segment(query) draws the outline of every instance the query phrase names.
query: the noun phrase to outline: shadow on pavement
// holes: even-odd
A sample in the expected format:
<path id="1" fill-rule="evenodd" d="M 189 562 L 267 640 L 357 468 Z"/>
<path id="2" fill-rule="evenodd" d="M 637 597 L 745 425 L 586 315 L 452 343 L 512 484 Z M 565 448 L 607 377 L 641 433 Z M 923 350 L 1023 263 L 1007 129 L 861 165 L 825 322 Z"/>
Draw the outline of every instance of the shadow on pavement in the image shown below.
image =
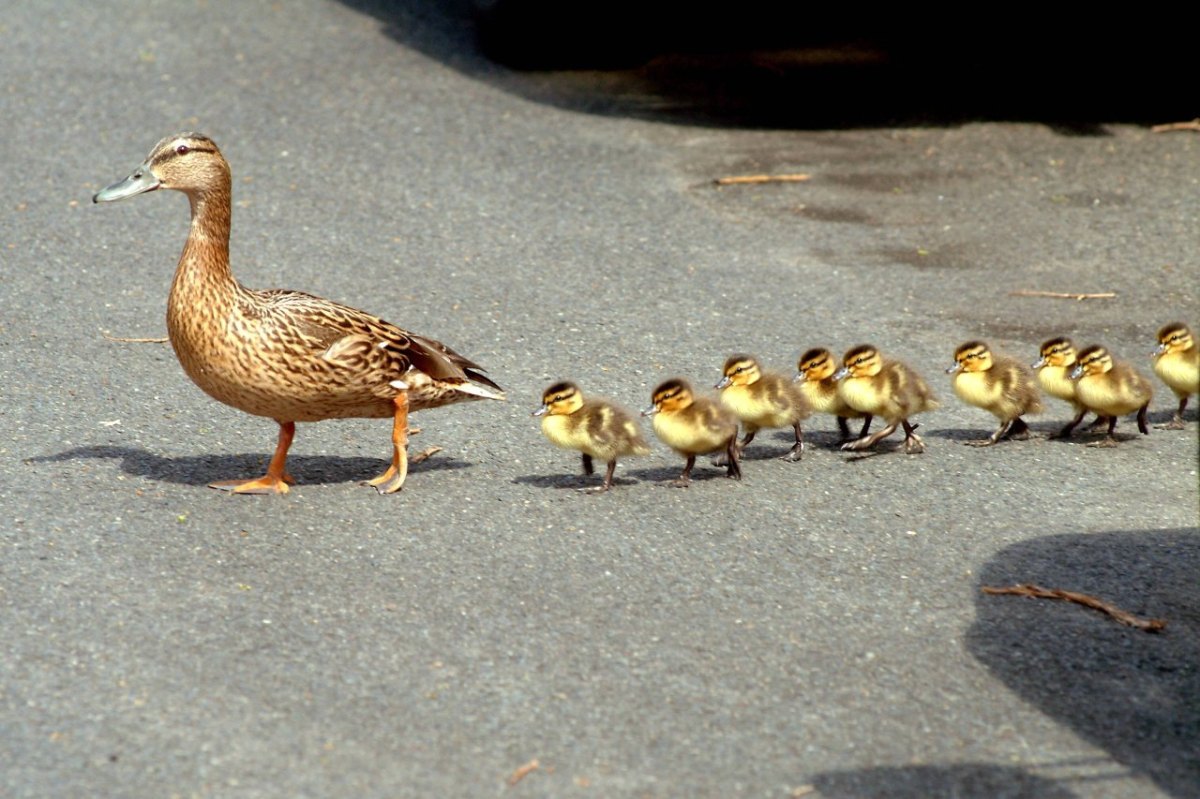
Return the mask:
<path id="1" fill-rule="evenodd" d="M 1019 696 L 1128 767 L 1152 779 L 1164 792 L 1176 797 L 1200 797 L 1200 527 L 1042 537 L 1008 547 L 982 567 L 980 586 L 1006 586 L 1024 582 L 1089 594 L 1139 616 L 1166 619 L 1167 628 L 1157 635 L 1122 625 L 1098 611 L 1067 602 L 978 593 L 976 599 L 977 619 L 967 636 L 968 650 Z M 1153 514 L 1153 497 L 1147 497 L 1146 513 Z"/>
<path id="2" fill-rule="evenodd" d="M 918 7 L 864 10 L 749 0 L 731 9 L 660 0 L 656 3 L 560 4 L 538 0 L 477 4 L 520 9 L 499 25 L 492 13 L 472 13 L 468 0 L 341 0 L 348 6 L 379 21 L 389 37 L 468 75 L 525 98 L 575 111 L 708 126 L 795 129 L 909 126 L 954 126 L 980 120 L 1040 122 L 1071 135 L 1103 135 L 1105 123 L 1157 123 L 1189 120 L 1196 116 L 1192 93 L 1181 89 L 1181 76 L 1191 74 L 1189 26 L 1150 9 L 1102 18 L 1088 13 L 1085 32 L 1079 12 L 1041 7 L 1035 19 L 1015 13 L 990 15 L 986 24 L 956 25 L 954 19 L 931 19 Z M 510 69 L 487 58 L 482 50 L 521 69 Z"/>
<path id="3" fill-rule="evenodd" d="M 820 774 L 811 781 L 822 799 L 876 799 L 881 796 L 890 799 L 947 799 L 963 797 L 986 797 L 990 799 L 1020 799 L 1026 797 L 1037 797 L 1041 799 L 1072 799 L 1078 795 L 1068 789 L 1058 780 L 1036 776 L 1021 768 L 973 763 L 940 766 L 930 765 L 880 767 Z"/>
<path id="4" fill-rule="evenodd" d="M 119 459 L 122 472 L 159 481 L 192 485 L 206 485 L 214 481 L 254 477 L 264 473 L 269 460 L 267 454 L 233 454 L 190 456 L 171 458 L 161 457 L 145 450 L 109 445 L 94 445 L 75 448 L 52 455 L 28 458 L 23 462 L 31 464 L 59 462 L 87 459 Z M 390 465 L 387 460 L 377 458 L 291 455 L 287 461 L 287 471 L 297 479 L 298 484 L 322 484 L 366 481 L 383 472 Z M 410 467 L 410 475 L 418 472 L 467 468 L 472 464 L 443 457 L 439 453 L 422 463 Z"/>

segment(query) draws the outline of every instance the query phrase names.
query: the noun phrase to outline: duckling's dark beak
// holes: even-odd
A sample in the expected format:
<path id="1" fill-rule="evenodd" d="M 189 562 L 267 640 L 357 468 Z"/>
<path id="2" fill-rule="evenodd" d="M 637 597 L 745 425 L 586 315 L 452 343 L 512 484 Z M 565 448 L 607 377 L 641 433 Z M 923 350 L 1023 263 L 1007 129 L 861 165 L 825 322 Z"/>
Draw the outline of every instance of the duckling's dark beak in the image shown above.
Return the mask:
<path id="1" fill-rule="evenodd" d="M 144 163 L 127 178 L 103 189 L 94 195 L 93 203 L 115 201 L 160 188 L 161 182 L 150 169 L 148 163 Z"/>
<path id="2" fill-rule="evenodd" d="M 1160 343 L 1151 353 L 1151 358 L 1156 358 L 1160 356 L 1166 352 L 1168 348 L 1166 344 Z"/>
<path id="3" fill-rule="evenodd" d="M 542 405 L 541 407 L 535 410 L 530 414 L 533 416 L 538 417 L 546 415 L 549 411 L 549 405 Z"/>
<path id="4" fill-rule="evenodd" d="M 837 370 L 834 374 L 832 379 L 836 380 L 840 380 L 850 375 L 850 368 L 843 366 Z"/>
<path id="5" fill-rule="evenodd" d="M 1076 365 L 1072 370 L 1069 376 L 1069 378 L 1073 380 L 1077 380 L 1083 375 L 1084 371 L 1082 365 Z"/>
<path id="6" fill-rule="evenodd" d="M 953 374 L 957 372 L 961 369 L 961 363 L 956 362 L 954 365 L 944 370 L 946 374 Z"/>
<path id="7" fill-rule="evenodd" d="M 652 416 L 659 412 L 659 408 L 655 405 L 651 405 L 651 406 L 641 411 L 641 415 L 647 417 Z"/>
<path id="8" fill-rule="evenodd" d="M 799 383 L 807 381 L 807 373 L 802 371 L 796 374 L 793 379 L 793 383 Z"/>
<path id="9" fill-rule="evenodd" d="M 1043 357 L 1031 364 L 1031 369 L 1041 369 L 1047 365 L 1047 358 Z"/>
<path id="10" fill-rule="evenodd" d="M 732 384 L 731 378 L 726 374 L 718 383 L 714 385 L 714 389 L 724 389 Z"/>

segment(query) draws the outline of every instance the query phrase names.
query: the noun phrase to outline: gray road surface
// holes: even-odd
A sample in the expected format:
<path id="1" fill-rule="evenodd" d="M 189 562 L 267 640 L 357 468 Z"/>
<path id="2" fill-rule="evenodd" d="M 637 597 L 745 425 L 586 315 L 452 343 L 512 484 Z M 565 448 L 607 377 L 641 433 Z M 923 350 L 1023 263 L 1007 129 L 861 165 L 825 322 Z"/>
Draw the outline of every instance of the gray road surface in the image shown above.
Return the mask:
<path id="1" fill-rule="evenodd" d="M 1150 133 L 1146 121 L 1092 107 L 1060 125 L 1052 85 L 1030 113 L 977 96 L 966 119 L 944 95 L 926 119 L 870 114 L 892 84 L 840 85 L 840 101 L 864 93 L 854 126 L 822 116 L 835 93 L 792 63 L 661 61 L 635 72 L 514 74 L 479 58 L 463 13 L 431 3 L 11 3 L 0 22 L 0 152 L 4 169 L 0 338 L 0 630 L 0 794 L 9 797 L 870 797 L 1200 797 L 1200 560 L 1195 409 L 1185 431 L 1138 436 L 1127 418 L 1117 450 L 1038 439 L 979 450 L 963 444 L 991 430 L 992 418 L 955 400 L 943 373 L 957 343 L 979 337 L 1032 362 L 1039 342 L 1058 333 L 1103 343 L 1147 372 L 1156 327 L 1173 318 L 1199 322 L 1200 135 Z M 188 226 L 185 198 L 164 192 L 93 207 L 91 193 L 131 172 L 161 135 L 189 128 L 211 134 L 234 165 L 234 271 L 248 286 L 301 288 L 361 307 L 448 343 L 485 364 L 512 400 L 424 412 L 416 445 L 445 447 L 390 498 L 358 484 L 383 469 L 390 445 L 385 421 L 301 425 L 289 465 L 299 482 L 288 497 L 230 497 L 204 487 L 209 481 L 262 473 L 276 427 L 214 403 L 189 383 L 167 346 L 109 340 L 164 335 L 165 294 Z M 814 419 L 802 463 L 780 463 L 787 437 L 764 432 L 748 452 L 740 485 L 702 463 L 690 490 L 660 487 L 682 464 L 663 447 L 618 469 L 619 489 L 599 498 L 572 492 L 578 458 L 548 445 L 529 416 L 548 382 L 564 378 L 638 408 L 658 382 L 677 373 L 710 385 L 728 353 L 747 349 L 783 371 L 810 345 L 843 349 L 865 340 L 911 362 L 939 389 L 944 407 L 922 420 L 928 453 L 849 457 L 833 448 L 833 422 Z M 980 587 L 1018 582 L 1074 589 L 1169 623 L 1162 635 L 1143 634 L 1078 606 L 981 594 Z M 798 90 L 765 98 L 801 108 L 786 126 L 739 125 L 739 97 L 718 76 L 762 81 L 790 74 Z M 802 172 L 808 183 L 716 189 L 719 175 Z M 1082 302 L 1012 296 L 1015 289 L 1117 293 L 1116 300 Z M 1165 422 L 1175 401 L 1158 381 L 1151 421 Z M 1052 401 L 1034 430 L 1056 430 L 1070 411 Z M 536 758 L 538 767 L 510 788 L 509 776 Z M 1188 118 L 1167 106 L 1155 122 Z"/>

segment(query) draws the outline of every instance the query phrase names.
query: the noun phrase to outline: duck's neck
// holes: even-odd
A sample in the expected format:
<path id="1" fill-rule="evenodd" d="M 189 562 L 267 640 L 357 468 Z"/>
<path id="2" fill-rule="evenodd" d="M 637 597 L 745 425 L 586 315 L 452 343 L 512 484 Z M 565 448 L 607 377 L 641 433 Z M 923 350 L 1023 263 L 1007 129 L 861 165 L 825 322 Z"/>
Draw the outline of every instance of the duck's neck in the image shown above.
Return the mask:
<path id="1" fill-rule="evenodd" d="M 241 288 L 232 275 L 229 263 L 229 241 L 231 218 L 231 196 L 229 184 L 225 183 L 204 192 L 188 193 L 191 209 L 191 227 L 175 273 L 167 308 L 167 327 L 172 342 L 179 353 L 198 347 L 203 340 L 204 326 L 228 315 L 233 308 Z"/>

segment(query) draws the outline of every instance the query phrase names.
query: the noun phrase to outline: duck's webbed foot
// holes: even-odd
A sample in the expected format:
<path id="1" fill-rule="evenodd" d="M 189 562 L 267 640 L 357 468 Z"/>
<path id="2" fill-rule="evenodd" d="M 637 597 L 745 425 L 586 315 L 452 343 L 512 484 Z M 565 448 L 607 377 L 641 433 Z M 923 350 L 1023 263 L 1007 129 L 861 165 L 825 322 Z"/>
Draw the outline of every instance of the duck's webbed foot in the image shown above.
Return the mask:
<path id="1" fill-rule="evenodd" d="M 374 487 L 381 494 L 389 494 L 398 491 L 402 488 L 407 476 L 409 461 L 407 455 L 408 433 L 407 417 L 409 405 L 407 391 L 402 391 L 393 399 L 394 407 L 394 418 L 392 438 L 394 451 L 392 461 L 388 469 L 380 475 L 366 483 Z M 421 454 L 421 461 L 433 454 L 427 450 Z"/>
<path id="2" fill-rule="evenodd" d="M 911 424 L 906 420 L 901 420 L 906 434 L 904 445 L 906 453 L 911 454 L 918 454 L 925 452 L 925 445 L 922 438 L 914 432 L 920 424 Z"/>
<path id="3" fill-rule="evenodd" d="M 295 480 L 285 469 L 286 458 L 295 433 L 295 422 L 279 422 L 280 430 L 275 451 L 269 464 L 267 474 L 260 478 L 218 481 L 208 484 L 211 488 L 242 494 L 286 494 L 289 490 L 289 484 L 294 484 Z"/>

